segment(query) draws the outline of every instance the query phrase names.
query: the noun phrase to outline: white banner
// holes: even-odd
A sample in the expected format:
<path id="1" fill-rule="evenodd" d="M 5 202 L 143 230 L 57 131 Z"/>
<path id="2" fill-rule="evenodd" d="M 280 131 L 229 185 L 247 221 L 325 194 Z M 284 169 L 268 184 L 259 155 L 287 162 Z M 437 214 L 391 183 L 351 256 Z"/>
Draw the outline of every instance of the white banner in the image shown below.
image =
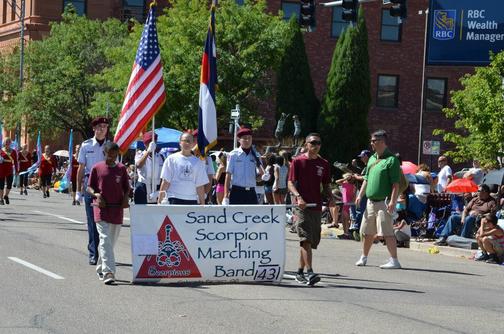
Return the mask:
<path id="1" fill-rule="evenodd" d="M 283 275 L 285 259 L 285 206 L 280 205 L 210 206 L 156 205 L 132 205 L 130 211 L 133 282 L 152 281 L 168 281 L 172 282 L 189 281 L 280 281 Z"/>

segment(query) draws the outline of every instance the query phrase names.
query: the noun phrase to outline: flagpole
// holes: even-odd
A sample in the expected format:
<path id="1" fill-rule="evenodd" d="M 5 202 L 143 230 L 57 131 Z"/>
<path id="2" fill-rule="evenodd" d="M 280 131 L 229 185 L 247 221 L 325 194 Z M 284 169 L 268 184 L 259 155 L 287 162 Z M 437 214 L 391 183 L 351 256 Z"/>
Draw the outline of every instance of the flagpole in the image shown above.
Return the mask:
<path id="1" fill-rule="evenodd" d="M 151 157 L 152 163 L 151 174 L 150 191 L 147 197 L 149 198 L 150 196 L 150 194 L 154 193 L 154 178 L 155 170 L 154 172 L 155 164 L 155 151 L 157 150 L 154 150 L 154 152 L 151 152 Z M 155 135 L 155 116 L 153 116 L 152 121 L 152 141 L 150 141 L 155 143 L 153 144 L 156 144 Z"/>

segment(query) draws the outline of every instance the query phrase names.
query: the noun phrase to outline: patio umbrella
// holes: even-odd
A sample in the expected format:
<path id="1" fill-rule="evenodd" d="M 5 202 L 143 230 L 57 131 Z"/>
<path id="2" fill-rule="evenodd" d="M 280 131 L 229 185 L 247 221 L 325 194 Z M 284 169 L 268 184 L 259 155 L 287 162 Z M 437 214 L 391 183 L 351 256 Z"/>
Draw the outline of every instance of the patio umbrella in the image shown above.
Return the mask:
<path id="1" fill-rule="evenodd" d="M 478 189 L 478 185 L 471 180 L 461 178 L 463 179 L 457 179 L 452 182 L 446 187 L 446 191 L 450 193 L 465 193 L 476 192 Z"/>
<path id="2" fill-rule="evenodd" d="M 162 148 L 168 147 L 179 148 L 179 139 L 182 132 L 174 129 L 161 127 L 163 128 L 155 129 L 155 133 L 159 136 L 156 142 L 156 146 Z M 129 149 L 145 149 L 145 146 L 141 140 L 132 143 Z"/>
<path id="3" fill-rule="evenodd" d="M 407 179 L 410 184 L 429 184 L 429 182 L 424 176 L 416 174 L 405 174 L 406 179 Z"/>
<path id="4" fill-rule="evenodd" d="M 417 165 L 409 161 L 403 161 L 401 165 L 401 168 L 404 174 L 416 174 L 418 167 Z"/>
<path id="5" fill-rule="evenodd" d="M 66 150 L 59 150 L 55 152 L 54 151 L 53 155 L 62 157 L 66 157 L 68 158 L 69 156 L 69 152 Z"/>
<path id="6" fill-rule="evenodd" d="M 503 168 L 499 170 L 493 170 L 486 174 L 484 178 L 482 183 L 485 184 L 492 185 L 494 184 L 499 185 L 503 185 L 504 183 L 504 168 Z"/>

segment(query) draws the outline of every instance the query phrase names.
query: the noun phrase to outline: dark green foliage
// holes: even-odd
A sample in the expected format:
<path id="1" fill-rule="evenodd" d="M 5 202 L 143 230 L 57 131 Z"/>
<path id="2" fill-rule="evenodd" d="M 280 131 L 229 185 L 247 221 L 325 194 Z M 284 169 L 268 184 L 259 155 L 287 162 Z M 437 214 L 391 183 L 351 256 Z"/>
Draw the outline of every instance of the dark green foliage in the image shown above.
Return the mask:
<path id="1" fill-rule="evenodd" d="M 294 17 L 289 24 L 292 31 L 290 42 L 285 51 L 277 76 L 276 119 L 278 120 L 282 113 L 293 115 L 297 114 L 300 118 L 302 129 L 302 137 L 307 134 L 316 130 L 320 104 L 315 94 L 304 43 L 303 36 Z M 289 118 L 284 129 L 284 136 L 290 136 L 293 132 L 293 125 L 292 118 Z"/>
<path id="2" fill-rule="evenodd" d="M 369 136 L 367 125 L 368 112 L 371 104 L 370 87 L 370 77 L 367 32 L 363 9 L 360 7 L 357 27 L 348 27 L 340 37 L 336 45 L 330 70 L 328 75 L 326 91 L 322 103 L 321 112 L 319 118 L 319 129 L 323 140 L 322 155 L 331 161 L 350 162 L 361 149 L 368 147 Z"/>

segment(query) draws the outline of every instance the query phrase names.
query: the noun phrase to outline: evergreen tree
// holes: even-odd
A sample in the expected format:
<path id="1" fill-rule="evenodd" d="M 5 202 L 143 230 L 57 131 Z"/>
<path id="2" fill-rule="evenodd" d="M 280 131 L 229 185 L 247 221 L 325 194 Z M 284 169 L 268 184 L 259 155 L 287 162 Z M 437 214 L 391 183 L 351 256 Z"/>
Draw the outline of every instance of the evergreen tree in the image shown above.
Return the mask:
<path id="1" fill-rule="evenodd" d="M 293 115 L 298 115 L 301 122 L 302 131 L 301 136 L 305 135 L 316 130 L 320 104 L 315 94 L 313 83 L 311 76 L 302 33 L 296 20 L 292 18 L 289 24 L 293 34 L 287 47 L 279 69 L 277 75 L 276 119 L 278 120 L 282 113 Z M 284 136 L 290 136 L 293 132 L 293 125 L 292 118 L 289 118 L 284 127 Z"/>
<path id="2" fill-rule="evenodd" d="M 359 11 L 357 26 L 346 28 L 336 45 L 327 81 L 326 91 L 323 99 L 319 121 L 319 127 L 324 143 L 322 147 L 322 155 L 331 161 L 349 162 L 359 151 L 368 146 L 368 139 L 367 116 L 371 104 L 369 58 L 368 51 L 367 30 L 362 6 Z"/>

